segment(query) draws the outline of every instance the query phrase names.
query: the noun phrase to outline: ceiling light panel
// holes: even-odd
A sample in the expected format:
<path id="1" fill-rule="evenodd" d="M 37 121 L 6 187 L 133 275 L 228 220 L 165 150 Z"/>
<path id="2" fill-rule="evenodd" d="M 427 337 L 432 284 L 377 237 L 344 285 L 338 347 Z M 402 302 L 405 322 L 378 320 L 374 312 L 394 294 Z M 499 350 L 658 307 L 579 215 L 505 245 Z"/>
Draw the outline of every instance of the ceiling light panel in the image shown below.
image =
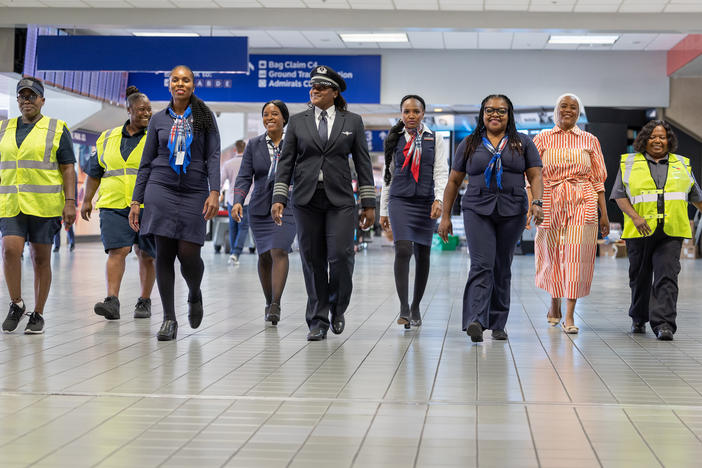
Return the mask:
<path id="1" fill-rule="evenodd" d="M 446 49 L 478 49 L 478 32 L 443 32 L 444 42 Z"/>

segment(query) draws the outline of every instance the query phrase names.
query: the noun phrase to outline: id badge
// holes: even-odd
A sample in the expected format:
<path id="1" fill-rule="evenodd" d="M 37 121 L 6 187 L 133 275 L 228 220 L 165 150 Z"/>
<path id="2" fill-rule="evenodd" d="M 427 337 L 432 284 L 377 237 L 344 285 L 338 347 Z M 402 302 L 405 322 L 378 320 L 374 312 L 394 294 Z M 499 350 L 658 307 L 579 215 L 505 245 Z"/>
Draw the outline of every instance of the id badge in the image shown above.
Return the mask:
<path id="1" fill-rule="evenodd" d="M 177 151 L 176 154 L 176 165 L 181 166 L 184 164 L 185 151 Z"/>

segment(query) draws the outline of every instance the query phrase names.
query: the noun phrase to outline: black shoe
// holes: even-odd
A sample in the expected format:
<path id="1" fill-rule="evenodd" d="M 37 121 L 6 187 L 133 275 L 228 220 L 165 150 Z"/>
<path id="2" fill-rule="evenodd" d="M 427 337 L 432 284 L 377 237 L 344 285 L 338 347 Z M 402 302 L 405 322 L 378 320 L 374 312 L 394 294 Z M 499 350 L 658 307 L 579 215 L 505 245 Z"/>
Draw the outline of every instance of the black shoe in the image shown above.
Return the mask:
<path id="1" fill-rule="evenodd" d="M 59 252 L 59 247 L 57 246 L 56 245 L 53 249 L 53 251 L 54 253 Z"/>
<path id="2" fill-rule="evenodd" d="M 203 316 L 203 312 L 202 295 L 199 291 L 199 299 L 194 301 L 188 300 L 188 306 L 189 308 L 188 317 L 191 328 L 195 329 L 199 327 L 202 321 Z"/>
<path id="3" fill-rule="evenodd" d="M 492 333 L 492 339 L 495 340 L 507 340 L 508 336 L 508 334 L 503 330 L 498 330 L 493 330 Z"/>
<path id="4" fill-rule="evenodd" d="M 272 325 L 276 325 L 280 320 L 280 305 L 276 303 L 271 303 L 268 307 L 267 313 L 266 320 L 272 323 Z"/>
<path id="5" fill-rule="evenodd" d="M 27 334 L 44 334 L 44 326 L 45 322 L 42 315 L 36 312 L 32 312 L 29 316 L 29 320 L 25 328 L 24 333 Z"/>
<path id="6" fill-rule="evenodd" d="M 317 329 L 313 329 L 308 332 L 307 337 L 307 341 L 321 341 L 326 339 L 327 334 L 326 330 Z"/>
<path id="7" fill-rule="evenodd" d="M 94 307 L 94 312 L 98 315 L 102 316 L 109 320 L 115 320 L 120 319 L 120 302 L 116 296 L 107 296 L 103 302 L 96 303 Z"/>
<path id="8" fill-rule="evenodd" d="M 471 322 L 466 330 L 467 333 L 470 337 L 472 342 L 483 342 L 483 327 L 479 322 L 475 321 Z"/>
<path id="9" fill-rule="evenodd" d="M 635 322 L 632 321 L 631 329 L 631 333 L 638 334 L 645 334 L 646 332 L 645 323 L 641 323 Z"/>
<path id="10" fill-rule="evenodd" d="M 217 254 L 221 253 L 221 246 L 214 246 L 214 252 Z"/>
<path id="11" fill-rule="evenodd" d="M 407 305 L 401 305 L 401 309 L 400 314 L 397 320 L 397 324 L 404 325 L 405 330 L 406 329 L 410 329 L 411 327 L 410 316 L 409 306 Z"/>
<path id="12" fill-rule="evenodd" d="M 157 341 L 168 341 L 175 340 L 177 336 L 178 323 L 174 320 L 164 320 L 160 329 L 157 335 Z"/>
<path id="13" fill-rule="evenodd" d="M 26 305 L 23 304 L 22 308 L 13 302 L 11 302 L 8 314 L 5 320 L 2 325 L 2 330 L 6 333 L 10 333 L 14 331 L 17 327 L 20 321 L 26 310 Z"/>
<path id="14" fill-rule="evenodd" d="M 135 307 L 134 314 L 134 318 L 151 318 L 151 302 L 150 298 L 142 298 L 140 297 Z"/>
<path id="15" fill-rule="evenodd" d="M 255 247 L 249 247 L 249 253 L 251 254 L 255 253 L 256 249 Z"/>
<path id="16" fill-rule="evenodd" d="M 672 341 L 673 339 L 673 333 L 670 329 L 666 328 L 659 328 L 657 332 L 657 339 L 663 341 Z"/>
<path id="17" fill-rule="evenodd" d="M 330 324 L 331 329 L 333 333 L 337 335 L 341 334 L 344 330 L 345 326 L 345 318 L 343 313 L 339 314 L 332 314 Z"/>
<path id="18" fill-rule="evenodd" d="M 69 250 L 71 251 L 69 252 L 73 252 L 75 249 L 75 244 L 70 244 Z"/>
<path id="19" fill-rule="evenodd" d="M 410 310 L 410 323 L 412 327 L 418 327 L 422 325 L 422 321 L 421 314 L 419 308 L 420 307 L 411 307 Z"/>

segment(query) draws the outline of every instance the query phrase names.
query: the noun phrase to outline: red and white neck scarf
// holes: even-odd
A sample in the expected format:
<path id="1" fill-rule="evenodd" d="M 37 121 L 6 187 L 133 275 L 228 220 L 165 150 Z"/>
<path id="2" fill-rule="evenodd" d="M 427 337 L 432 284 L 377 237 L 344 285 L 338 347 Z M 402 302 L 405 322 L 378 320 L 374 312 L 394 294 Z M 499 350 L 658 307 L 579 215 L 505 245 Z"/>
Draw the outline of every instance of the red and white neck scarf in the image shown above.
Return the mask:
<path id="1" fill-rule="evenodd" d="M 411 136 L 405 145 L 403 151 L 405 158 L 402 168 L 403 169 L 410 163 L 410 170 L 416 183 L 418 180 L 422 149 L 421 145 L 422 141 L 423 128 L 421 125 L 417 128 L 413 129 L 407 129 L 407 131 Z"/>

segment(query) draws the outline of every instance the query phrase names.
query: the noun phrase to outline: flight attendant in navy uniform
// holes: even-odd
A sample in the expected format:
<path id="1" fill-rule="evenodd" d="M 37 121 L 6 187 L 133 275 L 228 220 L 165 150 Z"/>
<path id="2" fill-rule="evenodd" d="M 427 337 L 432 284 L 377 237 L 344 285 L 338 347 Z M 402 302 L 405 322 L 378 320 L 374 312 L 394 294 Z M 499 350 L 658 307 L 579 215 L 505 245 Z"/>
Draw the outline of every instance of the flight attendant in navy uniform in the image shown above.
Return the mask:
<path id="1" fill-rule="evenodd" d="M 422 124 L 426 102 L 418 95 L 407 95 L 401 99 L 402 116 L 400 121 L 392 127 L 385 141 L 385 172 L 380 211 L 380 223 L 383 229 L 392 232 L 395 250 L 394 272 L 396 288 L 401 304 L 400 315 L 397 322 L 408 329 L 412 326 L 420 326 L 422 322 L 419 305 L 425 290 L 429 274 L 431 243 L 436 220 L 441 214 L 444 189 L 447 181 L 448 165 L 443 141 Z M 415 257 L 415 275 L 413 299 L 410 306 L 408 299 L 409 264 L 413 253 Z"/>
<path id="2" fill-rule="evenodd" d="M 277 225 L 271 218 L 270 213 L 276 167 L 282 151 L 285 126 L 289 119 L 289 112 L 285 103 L 279 100 L 272 100 L 262 106 L 262 118 L 266 132 L 250 140 L 245 149 L 240 169 L 235 182 L 232 212 L 234 218 L 238 223 L 243 215 L 243 205 L 253 181 L 254 187 L 248 210 L 249 221 L 259 256 L 258 265 L 258 273 L 266 301 L 264 319 L 276 326 L 281 316 L 280 302 L 287 278 L 289 267 L 288 254 L 296 234 L 295 220 L 291 208 L 287 207 L 284 211 L 281 226 Z"/>
<path id="3" fill-rule="evenodd" d="M 283 221 L 283 211 L 288 202 L 289 186 L 294 176 L 293 207 L 308 299 L 306 318 L 309 329 L 308 341 L 324 340 L 330 326 L 334 334 L 342 334 L 345 324 L 344 313 L 350 301 L 354 263 L 354 219 L 355 204 L 348 156 L 352 157 L 358 175 L 359 193 L 363 212 L 360 219 L 361 228 L 366 229 L 373 225 L 375 217 L 375 191 L 371 162 L 368 152 L 364 126 L 360 116 L 346 110 L 346 103 L 340 93 L 346 89 L 346 84 L 341 76 L 329 67 L 320 65 L 313 69 L 310 75 L 311 88 L 309 109 L 290 118 L 275 178 L 271 215 L 279 226 Z"/>

